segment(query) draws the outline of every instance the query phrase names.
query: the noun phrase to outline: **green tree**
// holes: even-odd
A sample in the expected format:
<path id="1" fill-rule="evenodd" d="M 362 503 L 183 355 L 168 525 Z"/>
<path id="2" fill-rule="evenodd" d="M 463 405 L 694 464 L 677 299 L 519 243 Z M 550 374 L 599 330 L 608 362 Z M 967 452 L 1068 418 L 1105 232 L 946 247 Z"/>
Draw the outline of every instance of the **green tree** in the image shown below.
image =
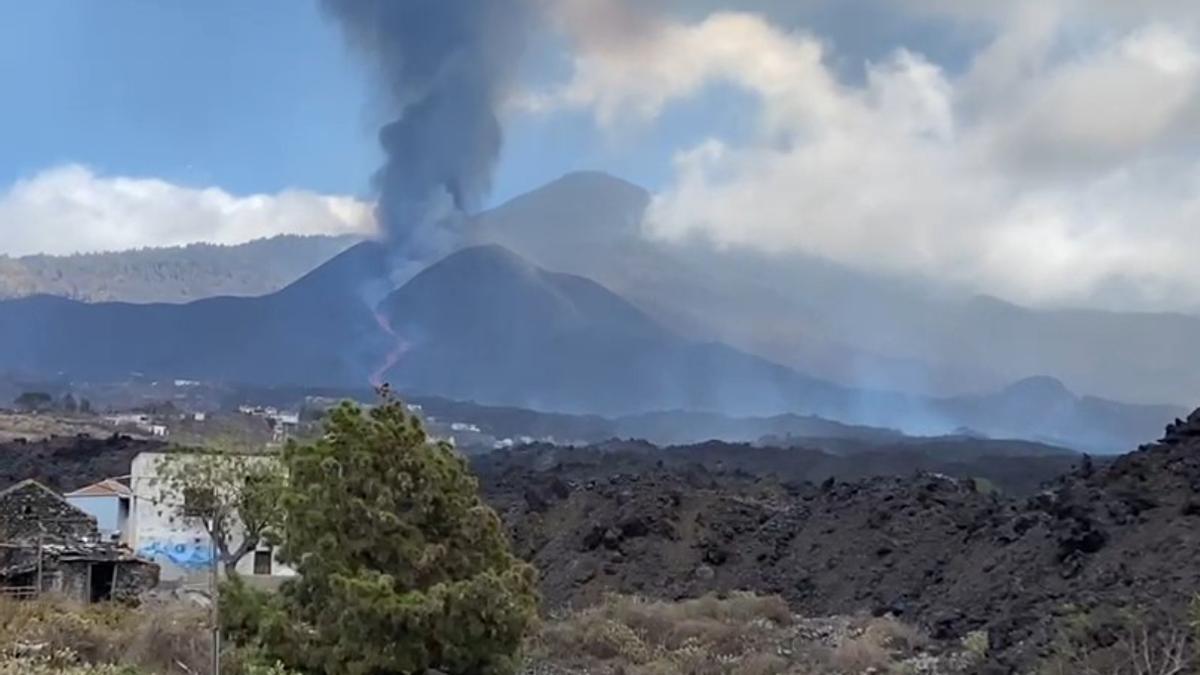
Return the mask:
<path id="1" fill-rule="evenodd" d="M 18 410 L 29 412 L 37 412 L 47 410 L 53 407 L 54 401 L 53 397 L 49 394 L 44 392 L 24 392 L 14 400 L 14 404 Z"/>
<path id="2" fill-rule="evenodd" d="M 284 501 L 286 515 L 281 557 L 298 569 L 300 576 L 284 584 L 276 600 L 278 621 L 261 634 L 267 655 L 304 672 L 332 675 L 394 675 L 421 673 L 432 667 L 451 674 L 500 674 L 514 672 L 521 643 L 536 622 L 535 570 L 513 556 L 499 518 L 478 496 L 477 484 L 462 457 L 446 442 L 430 442 L 417 419 L 386 394 L 383 403 L 368 412 L 348 402 L 331 411 L 323 439 L 308 445 L 289 444 L 283 455 L 289 479 Z"/>
<path id="3" fill-rule="evenodd" d="M 261 544 L 274 542 L 281 528 L 283 515 L 281 500 L 285 483 L 282 466 L 277 456 L 230 451 L 196 450 L 175 452 L 164 456 L 157 468 L 157 480 L 165 499 L 179 510 L 182 517 L 200 523 L 216 545 L 218 557 L 228 576 L 235 575 L 238 563 Z"/>

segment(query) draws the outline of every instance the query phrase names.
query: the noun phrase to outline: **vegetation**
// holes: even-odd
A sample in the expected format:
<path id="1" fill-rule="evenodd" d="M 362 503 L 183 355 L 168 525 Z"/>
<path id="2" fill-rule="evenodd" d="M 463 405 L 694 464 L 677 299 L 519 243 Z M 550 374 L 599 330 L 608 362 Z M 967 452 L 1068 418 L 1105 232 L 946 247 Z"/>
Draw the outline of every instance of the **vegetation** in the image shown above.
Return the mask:
<path id="1" fill-rule="evenodd" d="M 284 584 L 278 596 L 246 595 L 238 600 L 240 627 L 234 632 L 244 645 L 256 647 L 268 661 L 278 660 L 302 672 L 341 675 L 372 673 L 419 673 L 433 667 L 450 674 L 498 674 L 515 672 L 521 644 L 536 624 L 535 571 L 512 555 L 498 516 L 479 499 L 476 482 L 463 459 L 446 443 L 429 441 L 418 420 L 397 401 L 388 398 L 368 412 L 348 402 L 330 412 L 325 437 L 309 445 L 290 444 L 282 454 L 288 480 L 283 496 L 284 518 L 281 559 L 297 568 L 301 576 Z"/>
<path id="2" fill-rule="evenodd" d="M 612 596 L 597 606 L 548 622 L 530 649 L 531 664 L 553 664 L 559 672 L 598 675 L 814 675 L 847 673 L 968 672 L 979 658 L 965 649 L 940 659 L 924 653 L 928 641 L 918 630 L 890 618 L 831 617 L 822 620 L 794 617 L 782 599 L 739 593 L 723 597 L 712 596 L 679 602 L 652 601 L 628 596 Z M 926 670 L 917 670 L 916 663 L 925 663 Z"/>
<path id="3" fill-rule="evenodd" d="M 60 399 L 56 399 L 49 393 L 38 391 L 29 391 L 21 394 L 14 399 L 13 404 L 17 411 L 28 413 L 39 413 L 53 411 L 65 413 L 72 415 L 81 414 L 90 415 L 92 411 L 91 403 L 86 399 L 77 399 L 72 393 L 67 393 Z"/>
<path id="4" fill-rule="evenodd" d="M 1167 610 L 1116 610 L 1069 613 L 1061 623 L 1053 655 L 1042 664 L 1041 675 L 1177 675 L 1200 672 L 1200 595 L 1192 601 L 1190 620 L 1182 621 Z"/>
<path id="5" fill-rule="evenodd" d="M 24 392 L 17 397 L 14 401 L 14 405 L 17 410 L 25 412 L 40 412 L 52 409 L 55 403 L 54 399 L 50 394 L 43 392 Z"/>
<path id="6" fill-rule="evenodd" d="M 283 517 L 282 500 L 285 481 L 281 466 L 276 456 L 214 450 L 176 453 L 165 456 L 158 468 L 158 481 L 166 499 L 171 503 L 181 506 L 183 516 L 200 523 L 216 545 L 218 556 L 228 576 L 236 575 L 237 564 L 263 543 L 273 543 L 280 532 Z"/>
<path id="7" fill-rule="evenodd" d="M 235 246 L 206 244 L 65 256 L 0 257 L 0 299 L 46 294 L 62 296 L 85 301 L 180 302 L 221 295 L 261 295 L 278 290 L 354 244 L 359 239 L 347 236 L 280 236 Z"/>
<path id="8" fill-rule="evenodd" d="M 0 675 L 176 675 L 205 672 L 210 652 L 205 611 L 200 607 L 179 605 L 157 605 L 134 612 L 123 606 L 79 606 L 55 599 L 17 601 L 0 598 Z"/>

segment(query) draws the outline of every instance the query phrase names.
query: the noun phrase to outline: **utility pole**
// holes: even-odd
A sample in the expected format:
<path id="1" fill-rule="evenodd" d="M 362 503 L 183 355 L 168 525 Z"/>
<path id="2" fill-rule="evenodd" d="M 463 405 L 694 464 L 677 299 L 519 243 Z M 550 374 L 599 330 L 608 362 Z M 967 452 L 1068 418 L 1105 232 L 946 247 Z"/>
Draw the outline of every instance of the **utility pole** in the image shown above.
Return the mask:
<path id="1" fill-rule="evenodd" d="M 211 555 L 210 594 L 211 602 L 212 658 L 212 675 L 220 675 L 221 657 L 221 632 L 219 616 L 219 560 L 215 522 L 214 527 L 210 529 Z"/>
<path id="2" fill-rule="evenodd" d="M 38 524 L 39 531 L 37 545 L 37 561 L 36 584 L 35 597 L 40 598 L 43 592 L 43 576 L 44 572 L 43 555 L 45 529 L 43 524 L 39 519 Z"/>

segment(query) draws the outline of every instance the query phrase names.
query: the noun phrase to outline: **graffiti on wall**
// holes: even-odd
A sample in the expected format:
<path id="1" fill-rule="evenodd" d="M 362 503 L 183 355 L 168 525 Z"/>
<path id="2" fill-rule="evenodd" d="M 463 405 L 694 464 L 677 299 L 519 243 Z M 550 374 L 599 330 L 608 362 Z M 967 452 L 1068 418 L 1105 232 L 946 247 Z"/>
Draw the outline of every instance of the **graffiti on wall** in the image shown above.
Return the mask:
<path id="1" fill-rule="evenodd" d="M 207 541 L 197 542 L 191 539 L 186 540 L 152 539 L 138 549 L 138 553 L 142 556 L 150 559 L 160 564 L 168 563 L 177 567 L 190 570 L 206 568 L 211 565 L 213 558 L 210 546 Z"/>

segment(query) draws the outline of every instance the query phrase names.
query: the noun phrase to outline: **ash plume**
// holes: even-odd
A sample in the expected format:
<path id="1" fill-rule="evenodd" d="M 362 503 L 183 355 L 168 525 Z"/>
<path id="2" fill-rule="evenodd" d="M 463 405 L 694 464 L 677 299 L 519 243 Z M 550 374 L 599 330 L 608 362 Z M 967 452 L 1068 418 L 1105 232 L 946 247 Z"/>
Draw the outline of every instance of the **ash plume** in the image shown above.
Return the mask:
<path id="1" fill-rule="evenodd" d="M 517 67 L 532 14 L 529 0 L 322 0 L 326 10 L 340 22 L 350 43 L 362 53 L 376 73 L 390 120 L 378 132 L 387 161 L 373 178 L 380 197 L 376 215 L 387 242 L 400 257 L 417 261 L 445 252 L 455 244 L 465 214 L 477 209 L 490 188 L 493 170 L 502 146 L 502 130 L 497 110 Z"/>

